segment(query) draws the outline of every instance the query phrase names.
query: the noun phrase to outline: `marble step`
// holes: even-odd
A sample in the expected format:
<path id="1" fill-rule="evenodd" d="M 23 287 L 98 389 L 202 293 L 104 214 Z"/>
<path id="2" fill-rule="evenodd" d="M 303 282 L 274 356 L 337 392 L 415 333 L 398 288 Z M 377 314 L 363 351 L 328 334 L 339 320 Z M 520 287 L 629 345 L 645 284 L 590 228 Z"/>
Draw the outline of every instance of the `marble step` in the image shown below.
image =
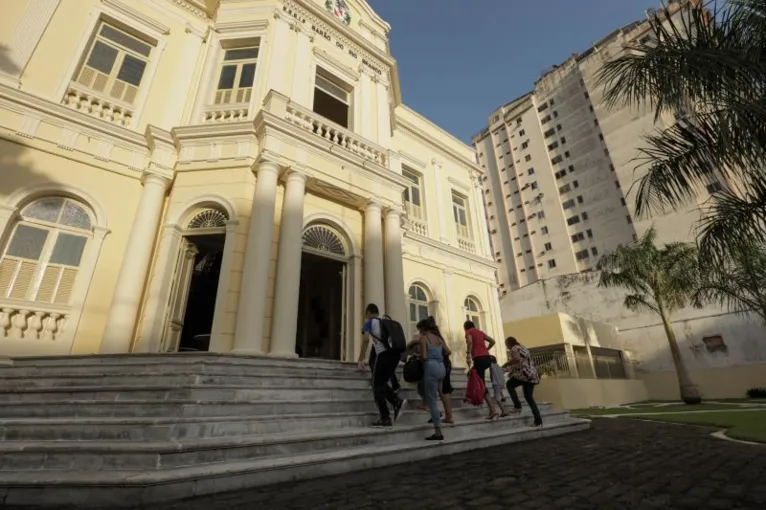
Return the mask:
<path id="1" fill-rule="evenodd" d="M 460 436 L 449 436 L 453 429 L 445 429 L 446 438 L 444 442 L 424 442 L 425 427 L 410 434 L 411 440 L 403 443 L 403 437 L 375 446 L 365 445 L 329 451 L 274 457 L 258 457 L 222 463 L 211 463 L 177 468 L 148 470 L 143 472 L 112 470 L 93 471 L 51 470 L 0 472 L 0 490 L 4 504 L 14 508 L 29 508 L 38 506 L 89 508 L 133 508 L 137 506 L 181 500 L 201 495 L 219 493 L 300 479 L 310 479 L 366 469 L 371 469 L 521 441 L 525 441 L 585 430 L 589 427 L 589 420 L 569 419 L 540 428 L 518 427 L 491 427 Z M 376 432 L 394 437 L 395 431 Z"/>
<path id="2" fill-rule="evenodd" d="M 176 468 L 202 464 L 235 462 L 248 459 L 299 455 L 321 451 L 332 451 L 363 446 L 381 446 L 413 442 L 425 437 L 433 428 L 426 423 L 412 425 L 397 424 L 393 429 L 383 430 L 366 427 L 294 433 L 282 433 L 231 437 L 193 438 L 177 441 L 134 442 L 116 441 L 3 441 L 0 445 L 1 472 L 68 470 L 83 472 L 88 471 L 129 470 L 138 471 Z M 510 417 L 490 422 L 481 418 L 462 421 L 445 427 L 444 433 L 455 439 L 506 429 L 531 426 L 531 416 L 523 415 Z M 549 412 L 543 419 L 552 425 L 567 422 L 568 412 Z"/>
<path id="3" fill-rule="evenodd" d="M 222 437 L 334 430 L 365 427 L 376 418 L 376 413 L 371 410 L 362 412 L 318 413 L 303 415 L 284 415 L 200 417 L 184 418 L 173 417 L 153 418 L 88 418 L 0 419 L 0 441 L 95 441 L 167 441 L 194 438 Z M 481 408 L 466 407 L 454 409 L 454 419 L 459 422 L 486 417 L 486 410 Z M 398 420 L 399 425 L 416 425 L 426 423 L 429 418 L 429 413 L 409 409 Z M 550 412 L 550 404 L 540 404 L 541 412 Z"/>
<path id="4" fill-rule="evenodd" d="M 354 375 L 324 375 L 320 377 L 311 377 L 304 374 L 269 375 L 231 375 L 224 373 L 218 374 L 172 373 L 148 372 L 143 374 L 106 373 L 83 375 L 39 376 L 0 376 L 0 391 L 10 391 L 51 388 L 86 387 L 109 388 L 132 386 L 176 387 L 213 386 L 237 386 L 255 388 L 268 388 L 289 386 L 296 388 L 321 388 L 339 386 L 347 388 L 368 389 L 370 385 L 370 378 Z M 456 380 L 452 382 L 453 386 L 462 388 L 466 387 L 466 377 L 456 374 Z M 400 382 L 406 387 L 406 383 L 400 378 Z"/>
<path id="5" fill-rule="evenodd" d="M 186 417 L 297 414 L 358 412 L 368 412 L 375 409 L 369 392 L 365 398 L 341 401 L 335 400 L 312 400 L 286 401 L 270 400 L 233 402 L 226 400 L 217 400 L 200 401 L 184 399 L 178 400 L 128 400 L 114 401 L 68 400 L 8 402 L 0 404 L 0 419 L 9 418 L 101 417 Z M 452 402 L 455 408 L 463 407 L 462 396 L 453 394 Z"/>

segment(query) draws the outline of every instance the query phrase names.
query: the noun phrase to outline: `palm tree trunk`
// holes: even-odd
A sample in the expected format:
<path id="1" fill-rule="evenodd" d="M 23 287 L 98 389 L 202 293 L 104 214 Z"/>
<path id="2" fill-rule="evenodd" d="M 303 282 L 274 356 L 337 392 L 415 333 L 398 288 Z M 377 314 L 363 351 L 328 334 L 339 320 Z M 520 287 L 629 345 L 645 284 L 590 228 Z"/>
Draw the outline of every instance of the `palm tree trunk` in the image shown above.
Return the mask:
<path id="1" fill-rule="evenodd" d="M 687 404 L 693 405 L 701 403 L 701 397 L 698 389 L 691 378 L 687 369 L 679 348 L 674 331 L 667 317 L 663 313 L 662 319 L 679 382 L 681 398 Z"/>

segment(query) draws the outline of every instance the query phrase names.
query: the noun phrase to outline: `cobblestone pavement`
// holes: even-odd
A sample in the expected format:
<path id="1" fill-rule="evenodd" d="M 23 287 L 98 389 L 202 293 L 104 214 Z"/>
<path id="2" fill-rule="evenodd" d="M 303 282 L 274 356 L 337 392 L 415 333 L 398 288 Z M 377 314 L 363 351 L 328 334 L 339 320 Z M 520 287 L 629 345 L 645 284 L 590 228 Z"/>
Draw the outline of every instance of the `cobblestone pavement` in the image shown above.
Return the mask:
<path id="1" fill-rule="evenodd" d="M 246 509 L 313 510 L 433 509 L 444 510 L 472 509 L 495 510 L 571 509 L 575 510 L 672 509 L 704 510 L 709 509 L 766 509 L 766 446 L 750 446 L 710 438 L 710 429 L 618 419 L 595 419 L 591 431 L 390 467 L 383 472 L 366 471 L 310 481 L 285 484 L 212 497 L 205 497 L 151 510 L 242 510 Z"/>

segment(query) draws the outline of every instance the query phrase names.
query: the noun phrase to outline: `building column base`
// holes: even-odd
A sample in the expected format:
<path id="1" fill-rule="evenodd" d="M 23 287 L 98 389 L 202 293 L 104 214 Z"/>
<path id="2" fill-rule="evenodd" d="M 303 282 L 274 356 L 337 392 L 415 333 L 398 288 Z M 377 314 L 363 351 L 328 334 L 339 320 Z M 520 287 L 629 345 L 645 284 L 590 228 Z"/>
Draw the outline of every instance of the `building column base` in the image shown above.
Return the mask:
<path id="1" fill-rule="evenodd" d="M 228 353 L 230 354 L 245 356 L 265 356 L 265 353 L 259 350 L 249 349 L 235 349 L 231 351 Z"/>

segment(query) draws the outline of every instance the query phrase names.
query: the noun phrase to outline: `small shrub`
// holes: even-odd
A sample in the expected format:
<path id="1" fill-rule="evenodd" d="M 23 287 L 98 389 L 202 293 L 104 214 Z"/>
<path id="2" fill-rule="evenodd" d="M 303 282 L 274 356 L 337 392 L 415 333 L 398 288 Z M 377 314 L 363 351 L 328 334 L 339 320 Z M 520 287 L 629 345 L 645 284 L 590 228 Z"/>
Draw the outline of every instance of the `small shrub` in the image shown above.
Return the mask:
<path id="1" fill-rule="evenodd" d="M 766 388 L 752 388 L 747 391 L 747 395 L 749 398 L 756 399 L 766 399 Z"/>

